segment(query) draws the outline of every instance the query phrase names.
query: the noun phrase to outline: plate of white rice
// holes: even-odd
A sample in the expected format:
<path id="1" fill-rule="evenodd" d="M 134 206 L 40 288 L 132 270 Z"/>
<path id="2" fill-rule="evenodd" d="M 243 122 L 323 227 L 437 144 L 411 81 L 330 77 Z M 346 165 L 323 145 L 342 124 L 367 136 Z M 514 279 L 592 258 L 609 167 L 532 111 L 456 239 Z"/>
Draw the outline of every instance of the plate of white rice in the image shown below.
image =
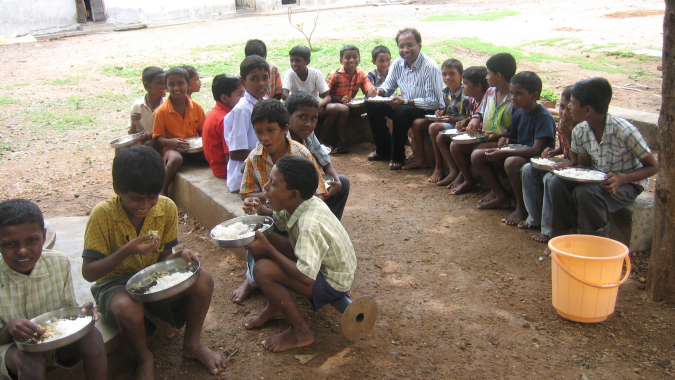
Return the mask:
<path id="1" fill-rule="evenodd" d="M 598 183 L 602 182 L 606 180 L 606 174 L 603 172 L 591 169 L 579 168 L 565 168 L 561 169 L 557 169 L 553 171 L 554 174 L 566 180 L 575 182 L 588 183 Z"/>
<path id="2" fill-rule="evenodd" d="M 203 151 L 203 144 L 202 137 L 192 137 L 185 139 L 190 145 L 190 148 L 177 148 L 176 150 L 183 153 L 195 153 Z"/>
<path id="3" fill-rule="evenodd" d="M 213 241 L 217 246 L 225 248 L 234 248 L 247 246 L 256 240 L 255 231 L 256 226 L 260 225 L 259 229 L 267 238 L 272 233 L 273 220 L 271 217 L 255 215 L 247 215 L 226 221 L 214 227 L 211 231 L 211 237 Z"/>
<path id="4" fill-rule="evenodd" d="M 32 323 L 45 330 L 43 334 L 29 341 L 16 341 L 17 346 L 23 351 L 34 352 L 42 352 L 51 350 L 66 346 L 75 342 L 89 333 L 94 326 L 93 315 L 93 310 L 87 310 L 84 314 L 81 307 L 70 307 L 49 312 L 31 319 Z"/>
<path id="5" fill-rule="evenodd" d="M 200 263 L 196 260 L 192 260 L 191 265 L 188 266 L 186 260 L 182 258 L 176 258 L 159 262 L 148 267 L 138 272 L 127 281 L 126 288 L 130 296 L 134 299 L 141 302 L 152 302 L 168 298 L 181 293 L 191 287 L 198 280 L 200 273 Z"/>
<path id="6" fill-rule="evenodd" d="M 486 137 L 485 135 L 481 134 L 480 134 L 473 136 L 470 135 L 465 133 L 466 134 L 460 134 L 452 137 L 452 141 L 458 144 L 470 144 L 479 143 L 485 141 Z"/>
<path id="7" fill-rule="evenodd" d="M 534 157 L 530 159 L 530 161 L 533 167 L 540 170 L 549 171 L 551 170 L 551 166 L 561 162 L 565 162 L 571 164 L 573 163 L 565 158 L 557 157 L 552 157 L 546 158 L 538 157 Z"/>

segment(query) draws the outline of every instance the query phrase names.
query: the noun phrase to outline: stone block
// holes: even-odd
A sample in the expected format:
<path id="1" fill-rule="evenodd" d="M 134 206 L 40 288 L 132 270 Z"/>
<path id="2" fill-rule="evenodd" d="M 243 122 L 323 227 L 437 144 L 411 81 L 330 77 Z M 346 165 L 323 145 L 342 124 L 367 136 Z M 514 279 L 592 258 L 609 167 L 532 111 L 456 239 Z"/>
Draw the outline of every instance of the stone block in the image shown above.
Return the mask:
<path id="1" fill-rule="evenodd" d="M 611 115 L 625 119 L 629 121 L 638 128 L 645 140 L 652 149 L 657 150 L 659 149 L 659 129 L 658 125 L 659 121 L 659 114 L 639 111 L 617 107 L 609 106 L 609 112 Z"/>
<path id="2" fill-rule="evenodd" d="M 653 233 L 653 209 L 654 205 L 653 194 L 644 192 L 637 197 L 635 202 L 631 205 L 614 213 L 610 214 L 609 218 L 610 224 L 610 238 L 617 240 L 627 245 L 631 251 L 641 251 L 651 249 Z"/>

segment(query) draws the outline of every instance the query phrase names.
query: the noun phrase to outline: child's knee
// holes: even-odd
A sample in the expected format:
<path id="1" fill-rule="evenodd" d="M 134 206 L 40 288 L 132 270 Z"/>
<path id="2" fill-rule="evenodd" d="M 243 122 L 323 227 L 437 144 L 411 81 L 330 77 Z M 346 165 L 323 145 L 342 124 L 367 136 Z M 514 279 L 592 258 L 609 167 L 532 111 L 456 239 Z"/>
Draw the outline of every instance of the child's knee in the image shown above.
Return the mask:
<path id="1" fill-rule="evenodd" d="M 444 125 L 441 123 L 432 123 L 429 128 L 429 132 L 432 136 L 433 135 L 437 134 L 444 130 Z"/>
<path id="2" fill-rule="evenodd" d="M 271 273 L 279 266 L 271 260 L 267 259 L 261 259 L 256 261 L 253 270 L 253 274 L 256 282 L 260 279 L 269 278 Z"/>
<path id="3" fill-rule="evenodd" d="M 114 296 L 110 302 L 110 309 L 120 325 L 127 326 L 135 326 L 144 323 L 144 312 L 142 303 L 134 300 L 127 294 L 120 292 L 115 296 Z"/>
<path id="4" fill-rule="evenodd" d="M 520 170 L 526 162 L 523 157 L 508 157 L 505 161 L 505 162 L 504 166 L 505 170 L 509 176 L 516 175 L 520 176 Z"/>
<path id="5" fill-rule="evenodd" d="M 21 351 L 17 346 L 15 354 L 7 356 L 8 364 L 7 362 L 8 367 L 15 367 L 20 373 L 33 374 L 45 373 L 48 365 L 47 358 L 47 354 L 44 352 L 31 352 Z M 10 361 L 17 361 L 14 363 L 8 362 Z"/>
<path id="6" fill-rule="evenodd" d="M 192 286 L 197 286 L 197 288 L 201 291 L 209 291 L 213 290 L 214 286 L 214 282 L 213 278 L 209 273 L 202 269 L 199 277 L 195 284 Z"/>
<path id="7" fill-rule="evenodd" d="M 485 154 L 485 150 L 483 149 L 475 149 L 471 154 L 471 162 L 473 163 L 484 162 L 486 161 Z"/>

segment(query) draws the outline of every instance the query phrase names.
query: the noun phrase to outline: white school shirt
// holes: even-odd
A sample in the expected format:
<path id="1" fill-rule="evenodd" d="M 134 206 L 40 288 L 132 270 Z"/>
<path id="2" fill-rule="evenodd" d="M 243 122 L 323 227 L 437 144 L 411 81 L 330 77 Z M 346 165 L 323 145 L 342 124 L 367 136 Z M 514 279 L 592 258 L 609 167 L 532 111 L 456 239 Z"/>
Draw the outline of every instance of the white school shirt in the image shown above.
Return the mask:
<path id="1" fill-rule="evenodd" d="M 154 113 L 150 106 L 147 104 L 146 99 L 147 94 L 137 99 L 136 99 L 132 105 L 130 114 L 139 113 L 141 116 L 140 123 L 143 126 L 137 124 L 136 130 L 137 134 L 144 131 L 152 133 L 153 129 Z M 167 97 L 162 97 L 160 100 L 159 105 L 162 105 L 165 101 Z M 130 119 L 129 127 L 132 124 L 132 120 Z"/>
<path id="2" fill-rule="evenodd" d="M 251 116 L 254 105 L 259 101 L 255 97 L 246 92 L 240 100 L 224 118 L 223 131 L 223 135 L 228 148 L 230 152 L 238 150 L 253 150 L 256 146 L 258 142 L 251 121 Z M 235 192 L 240 190 L 243 175 L 241 169 L 244 165 L 245 161 L 238 161 L 230 158 L 227 165 L 227 185 L 230 192 Z"/>
<path id="3" fill-rule="evenodd" d="M 306 80 L 302 81 L 292 69 L 288 69 L 285 73 L 282 82 L 282 89 L 286 89 L 290 91 L 291 94 L 296 91 L 303 90 L 311 93 L 313 97 L 318 98 L 320 94 L 327 92 L 329 88 L 320 70 L 311 67 L 307 67 L 308 71 L 308 75 Z"/>

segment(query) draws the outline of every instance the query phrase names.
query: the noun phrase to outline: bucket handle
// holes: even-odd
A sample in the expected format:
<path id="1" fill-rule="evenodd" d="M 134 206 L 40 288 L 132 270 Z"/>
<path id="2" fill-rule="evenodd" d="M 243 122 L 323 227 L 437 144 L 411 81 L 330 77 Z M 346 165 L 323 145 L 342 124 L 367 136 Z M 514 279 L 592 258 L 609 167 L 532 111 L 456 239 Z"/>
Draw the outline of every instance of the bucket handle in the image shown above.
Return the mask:
<path id="1" fill-rule="evenodd" d="M 623 278 L 616 283 L 601 284 L 597 284 L 589 282 L 581 278 L 577 275 L 571 272 L 560 260 L 555 252 L 551 250 L 551 254 L 550 256 L 558 265 L 564 272 L 573 278 L 582 283 L 589 286 L 601 289 L 607 289 L 617 287 L 625 282 L 628 278 L 630 274 L 631 270 L 631 265 L 629 257 L 627 255 L 624 259 L 626 266 L 626 271 Z"/>

